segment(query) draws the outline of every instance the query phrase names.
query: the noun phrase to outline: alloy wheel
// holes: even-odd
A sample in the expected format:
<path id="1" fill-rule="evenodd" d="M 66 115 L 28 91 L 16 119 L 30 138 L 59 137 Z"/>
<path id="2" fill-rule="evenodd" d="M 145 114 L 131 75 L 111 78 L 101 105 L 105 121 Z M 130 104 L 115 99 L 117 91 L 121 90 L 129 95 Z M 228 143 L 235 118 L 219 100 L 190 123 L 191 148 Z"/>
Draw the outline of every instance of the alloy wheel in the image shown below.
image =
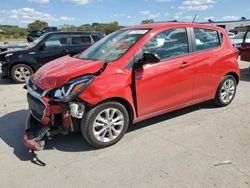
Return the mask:
<path id="1" fill-rule="evenodd" d="M 31 76 L 31 73 L 29 69 L 25 67 L 21 67 L 23 66 L 19 67 L 14 71 L 14 74 L 17 80 L 19 80 L 21 82 L 26 81 L 24 80 Z"/>
<path id="2" fill-rule="evenodd" d="M 109 108 L 100 112 L 96 117 L 94 121 L 93 128 L 93 133 L 96 139 L 101 142 L 110 142 L 117 138 L 121 133 L 123 129 L 124 125 L 124 117 L 121 111 L 115 108 Z"/>
<path id="3" fill-rule="evenodd" d="M 235 82 L 231 79 L 227 79 L 223 84 L 221 88 L 220 93 L 221 100 L 225 103 L 230 103 L 234 96 L 236 87 L 235 84 Z"/>

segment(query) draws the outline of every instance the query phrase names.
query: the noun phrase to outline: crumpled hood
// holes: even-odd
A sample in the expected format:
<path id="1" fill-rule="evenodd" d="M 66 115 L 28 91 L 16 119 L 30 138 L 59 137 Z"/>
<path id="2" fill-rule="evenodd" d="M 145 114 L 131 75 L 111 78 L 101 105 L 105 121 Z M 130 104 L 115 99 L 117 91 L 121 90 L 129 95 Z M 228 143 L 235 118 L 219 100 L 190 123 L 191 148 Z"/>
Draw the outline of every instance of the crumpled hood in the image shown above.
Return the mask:
<path id="1" fill-rule="evenodd" d="M 65 56 L 58 59 L 52 61 L 48 63 L 43 66 L 34 74 L 33 81 L 35 85 L 44 90 L 48 90 L 57 88 L 62 86 L 70 80 L 77 77 L 81 76 L 81 75 L 94 73 L 101 69 L 103 65 L 104 61 L 97 61 L 87 60 L 77 59 L 69 56 Z"/>

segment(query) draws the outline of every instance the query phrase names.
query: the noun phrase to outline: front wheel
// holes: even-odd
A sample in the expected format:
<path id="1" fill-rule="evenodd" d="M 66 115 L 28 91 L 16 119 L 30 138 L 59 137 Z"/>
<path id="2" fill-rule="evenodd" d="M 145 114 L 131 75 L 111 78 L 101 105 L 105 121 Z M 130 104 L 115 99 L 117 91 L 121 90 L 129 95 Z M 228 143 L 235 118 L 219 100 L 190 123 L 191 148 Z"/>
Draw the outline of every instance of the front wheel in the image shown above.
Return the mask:
<path id="1" fill-rule="evenodd" d="M 14 65 L 11 70 L 11 77 L 15 82 L 20 83 L 24 83 L 27 78 L 31 76 L 34 72 L 32 68 L 29 66 L 25 64 L 16 64 L 18 65 Z"/>
<path id="2" fill-rule="evenodd" d="M 237 87 L 237 85 L 236 81 L 234 77 L 230 75 L 226 75 L 222 80 L 217 90 L 216 96 L 215 97 L 214 102 L 216 105 L 221 107 L 229 105 L 233 100 L 235 96 Z"/>
<path id="3" fill-rule="evenodd" d="M 123 137 L 126 132 L 128 128 L 129 122 L 129 116 L 127 111 L 125 107 L 121 104 L 117 102 L 107 102 L 99 105 L 93 108 L 86 114 L 82 120 L 81 125 L 81 130 L 84 137 L 89 144 L 97 148 L 102 148 L 110 146 L 116 143 Z"/>

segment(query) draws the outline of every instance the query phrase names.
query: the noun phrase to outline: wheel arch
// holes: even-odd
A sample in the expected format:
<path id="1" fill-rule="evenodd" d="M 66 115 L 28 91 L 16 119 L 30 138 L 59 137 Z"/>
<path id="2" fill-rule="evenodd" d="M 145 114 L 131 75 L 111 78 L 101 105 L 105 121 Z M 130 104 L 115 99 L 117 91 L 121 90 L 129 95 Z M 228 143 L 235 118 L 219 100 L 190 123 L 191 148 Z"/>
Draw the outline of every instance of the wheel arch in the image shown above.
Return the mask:
<path id="1" fill-rule="evenodd" d="M 133 121 L 135 116 L 134 117 L 134 112 L 131 104 L 126 99 L 119 97 L 111 97 L 113 98 L 109 98 L 102 101 L 97 104 L 95 105 L 97 105 L 107 102 L 114 101 L 112 102 L 117 102 L 123 105 L 126 109 L 128 113 L 129 117 L 129 121 L 130 125 L 131 125 Z"/>
<path id="2" fill-rule="evenodd" d="M 230 75 L 234 77 L 237 83 L 238 86 L 240 78 L 239 75 L 235 72 L 230 72 L 225 75 L 226 76 Z"/>
<path id="3" fill-rule="evenodd" d="M 16 62 L 12 64 L 11 65 L 9 68 L 9 75 L 11 72 L 12 68 L 16 65 L 20 64 L 24 64 L 32 68 L 32 69 L 35 74 L 35 70 L 36 70 L 34 66 L 30 63 L 24 62 Z"/>

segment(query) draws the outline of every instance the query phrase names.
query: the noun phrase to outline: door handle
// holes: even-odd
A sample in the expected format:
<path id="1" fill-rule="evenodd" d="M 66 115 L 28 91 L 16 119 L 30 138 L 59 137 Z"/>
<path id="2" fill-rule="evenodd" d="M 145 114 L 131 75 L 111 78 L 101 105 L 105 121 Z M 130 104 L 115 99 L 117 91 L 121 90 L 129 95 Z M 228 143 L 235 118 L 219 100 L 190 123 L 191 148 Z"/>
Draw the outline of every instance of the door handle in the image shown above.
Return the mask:
<path id="1" fill-rule="evenodd" d="M 180 67 L 181 68 L 185 68 L 191 65 L 189 64 L 191 63 L 185 62 L 183 62 Z"/>

